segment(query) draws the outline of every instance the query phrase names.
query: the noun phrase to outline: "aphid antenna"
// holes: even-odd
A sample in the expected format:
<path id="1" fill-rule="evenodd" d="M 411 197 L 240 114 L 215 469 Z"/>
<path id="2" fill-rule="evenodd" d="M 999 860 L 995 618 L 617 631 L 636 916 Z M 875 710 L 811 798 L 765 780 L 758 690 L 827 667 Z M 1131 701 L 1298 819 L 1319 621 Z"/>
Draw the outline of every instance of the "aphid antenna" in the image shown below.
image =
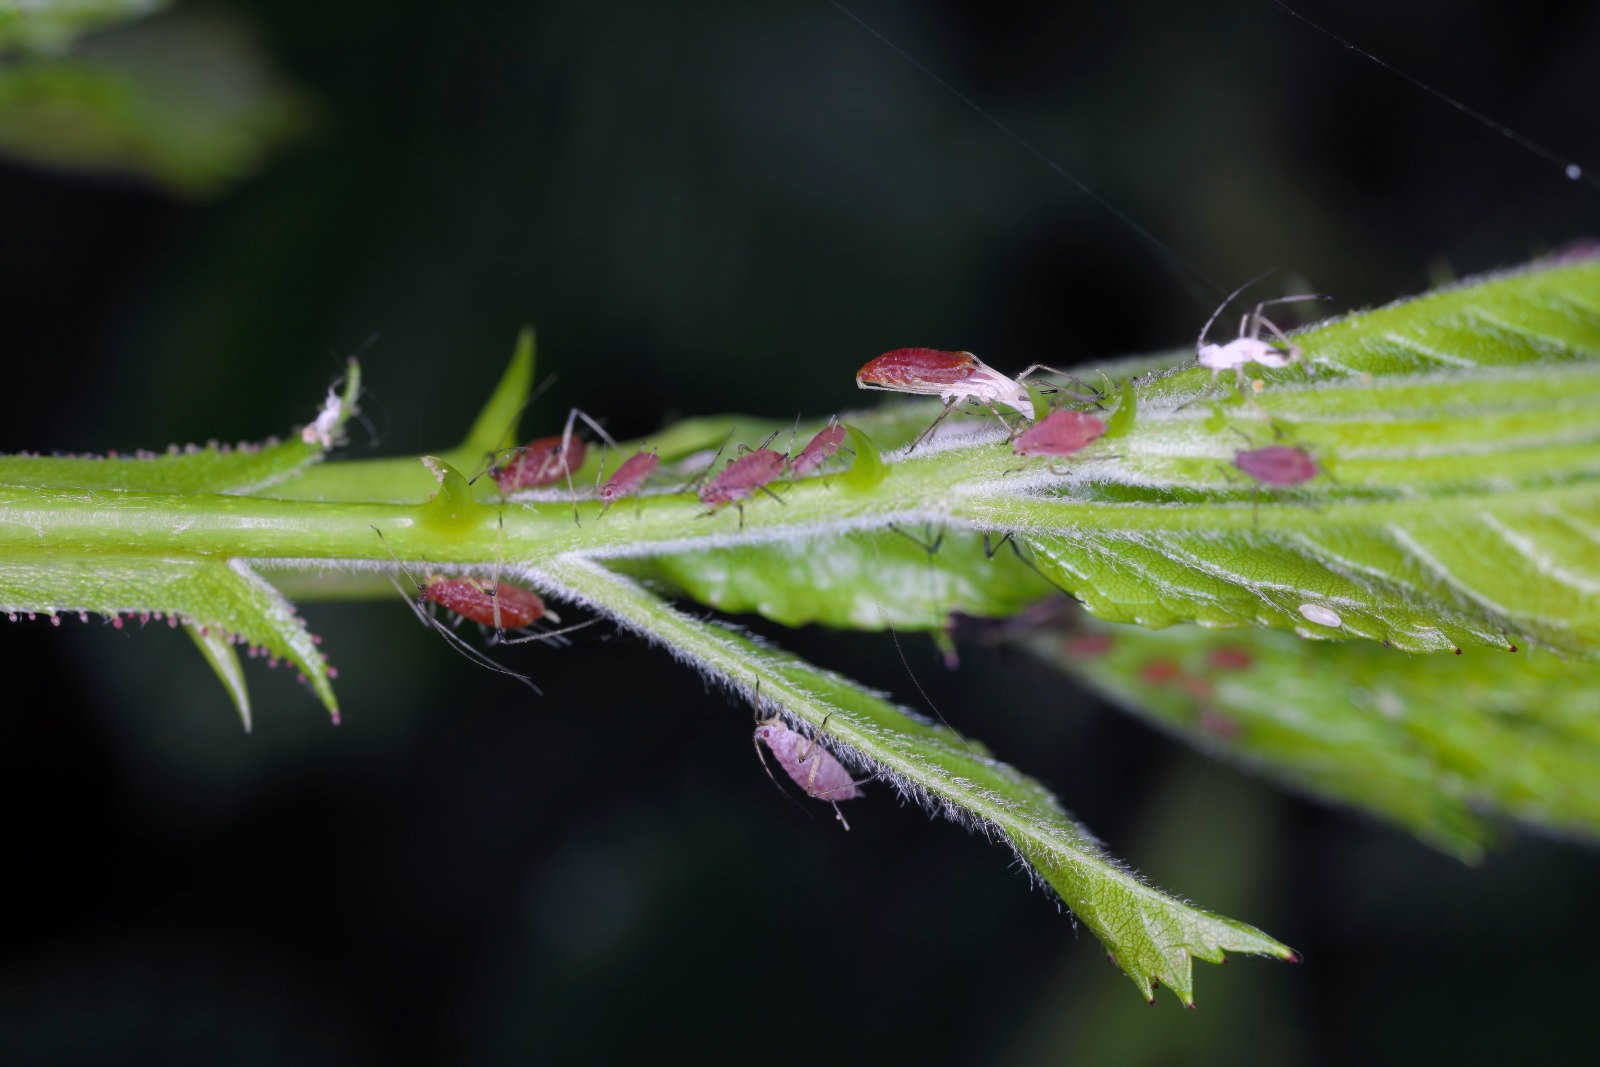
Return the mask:
<path id="1" fill-rule="evenodd" d="M 948 728 L 954 730 L 954 728 L 944 716 L 913 671 L 899 638 L 897 631 L 892 627 L 886 627 L 902 664 L 915 688 L 934 715 Z"/>
<path id="2" fill-rule="evenodd" d="M 501 440 L 513 436 L 526 410 L 559 380 L 559 373 L 553 372 L 541 383 L 535 385 L 510 419 L 500 436 Z M 485 453 L 486 465 L 467 480 L 469 485 L 474 484 L 478 479 L 498 466 L 501 458 L 508 454 L 515 454 L 521 446 L 513 445 Z"/>
<path id="3" fill-rule="evenodd" d="M 731 440 L 734 430 L 730 429 L 721 442 L 709 463 L 704 467 L 700 473 L 675 491 L 677 494 L 696 490 L 713 473 L 722 454 Z"/>
<path id="4" fill-rule="evenodd" d="M 1088 384 L 1070 372 L 1040 363 L 1035 363 L 1026 368 L 1016 376 L 1015 380 L 1020 384 L 1038 371 L 1047 371 L 1073 383 L 1087 392 L 1079 393 L 1052 385 L 1051 390 L 1057 393 L 1062 393 L 1093 404 L 1098 408 L 1103 409 L 1102 401 L 1106 394 L 1097 388 Z"/>
<path id="5" fill-rule="evenodd" d="M 1234 290 L 1219 304 L 1206 321 L 1198 337 L 1196 344 L 1197 351 L 1204 345 L 1210 330 L 1225 309 L 1239 296 L 1247 289 L 1263 280 L 1278 269 L 1273 267 L 1251 278 Z"/>

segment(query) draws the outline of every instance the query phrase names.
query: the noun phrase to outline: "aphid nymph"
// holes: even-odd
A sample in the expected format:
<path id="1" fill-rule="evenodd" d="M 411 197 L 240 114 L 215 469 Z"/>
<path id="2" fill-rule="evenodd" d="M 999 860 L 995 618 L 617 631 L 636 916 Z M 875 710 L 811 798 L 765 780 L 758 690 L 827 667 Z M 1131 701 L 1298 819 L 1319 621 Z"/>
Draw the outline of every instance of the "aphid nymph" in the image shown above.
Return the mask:
<path id="1" fill-rule="evenodd" d="M 791 729 L 775 716 L 758 722 L 752 740 L 761 759 L 761 745 L 765 744 L 784 771 L 807 796 L 830 803 L 839 821 L 848 832 L 850 828 L 837 803 L 864 795 L 846 768 L 814 739 L 808 738 Z"/>
<path id="2" fill-rule="evenodd" d="M 1327 298 L 1317 294 L 1301 294 L 1262 301 L 1242 317 L 1238 336 L 1222 345 L 1206 341 L 1210 330 L 1230 303 L 1256 280 L 1252 280 L 1229 295 L 1208 319 L 1197 340 L 1196 353 L 1199 365 L 1211 369 L 1213 381 L 1222 370 L 1234 369 L 1241 387 L 1244 380 L 1244 366 L 1253 363 L 1274 368 L 1284 367 L 1300 359 L 1301 350 L 1280 328 L 1262 314 L 1264 307 L 1278 304 Z M 1260 336 L 1264 328 L 1282 347 Z"/>

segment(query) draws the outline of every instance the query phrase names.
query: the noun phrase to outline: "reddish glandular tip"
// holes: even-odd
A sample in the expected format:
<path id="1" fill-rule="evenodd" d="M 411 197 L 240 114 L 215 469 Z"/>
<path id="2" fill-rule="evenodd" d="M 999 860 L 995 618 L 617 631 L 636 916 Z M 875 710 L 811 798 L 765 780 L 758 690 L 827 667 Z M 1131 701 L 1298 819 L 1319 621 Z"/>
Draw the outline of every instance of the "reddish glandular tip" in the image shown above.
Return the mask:
<path id="1" fill-rule="evenodd" d="M 480 625 L 519 630 L 530 625 L 545 614 L 545 607 L 540 597 L 528 589 L 505 582 L 495 582 L 474 578 L 454 578 L 434 577 L 422 590 L 422 597 Z"/>
<path id="2" fill-rule="evenodd" d="M 969 378 L 983 366 L 971 352 L 956 352 L 917 347 L 909 347 L 888 351 L 863 365 L 856 376 L 858 387 L 874 386 L 895 391 L 923 393 L 938 393 Z"/>
<path id="3" fill-rule="evenodd" d="M 793 477 L 806 477 L 817 469 L 835 454 L 842 444 L 846 436 L 845 428 L 836 422 L 832 422 L 814 436 L 801 452 L 790 464 Z"/>
<path id="4" fill-rule="evenodd" d="M 1268 485 L 1289 486 L 1301 484 L 1316 476 L 1318 471 L 1315 461 L 1301 449 L 1285 446 L 1275 446 L 1256 450 L 1235 452 L 1235 466 L 1255 479 Z"/>
<path id="5" fill-rule="evenodd" d="M 515 450 L 508 461 L 491 472 L 502 495 L 524 489 L 546 486 L 566 479 L 583 464 L 587 446 L 577 436 L 568 436 L 563 447 L 563 434 L 532 440 L 527 445 Z"/>
<path id="6" fill-rule="evenodd" d="M 606 508 L 617 500 L 638 492 L 643 483 L 659 466 L 660 460 L 658 454 L 651 452 L 639 452 L 625 461 L 613 475 L 600 489 L 600 498 Z"/>
<path id="7" fill-rule="evenodd" d="M 1070 456 L 1097 440 L 1106 431 L 1106 424 L 1101 419 L 1083 412 L 1060 409 L 1024 431 L 1013 441 L 1014 452 L 1021 456 Z"/>
<path id="8" fill-rule="evenodd" d="M 787 461 L 786 455 L 762 447 L 731 460 L 727 467 L 698 490 L 700 499 L 712 510 L 749 497 L 780 475 Z"/>

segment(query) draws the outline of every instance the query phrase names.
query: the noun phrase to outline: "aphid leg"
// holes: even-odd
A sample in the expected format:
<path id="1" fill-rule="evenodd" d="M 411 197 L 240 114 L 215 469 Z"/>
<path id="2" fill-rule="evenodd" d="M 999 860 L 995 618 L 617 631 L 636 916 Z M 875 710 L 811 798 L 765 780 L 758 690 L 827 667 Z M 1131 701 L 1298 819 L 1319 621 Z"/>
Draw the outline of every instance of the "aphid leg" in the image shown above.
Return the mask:
<path id="1" fill-rule="evenodd" d="M 983 536 L 984 540 L 984 547 L 986 558 L 992 560 L 996 552 L 1010 541 L 1014 545 L 1013 539 L 1014 531 L 1008 531 L 1000 541 L 992 546 L 990 542 L 991 534 L 986 530 Z"/>
<path id="2" fill-rule="evenodd" d="M 786 501 L 768 486 L 761 485 L 756 488 L 771 497 L 780 504 L 786 504 Z"/>
<path id="3" fill-rule="evenodd" d="M 572 407 L 570 411 L 562 435 L 561 449 L 562 463 L 565 470 L 569 493 L 573 499 L 574 523 L 580 525 L 577 499 L 572 477 L 572 466 L 569 458 L 574 420 L 580 418 L 601 437 L 605 445 L 616 448 L 616 441 L 594 419 L 577 407 Z"/>
<path id="4" fill-rule="evenodd" d="M 937 553 L 941 547 L 945 531 L 941 528 L 937 536 L 930 541 L 920 539 L 896 523 L 888 523 L 887 528 L 905 537 L 920 547 L 931 556 Z"/>
<path id="5" fill-rule="evenodd" d="M 960 397 L 953 397 L 945 401 L 945 405 L 942 411 L 933 421 L 907 448 L 907 454 L 913 451 L 930 436 L 939 425 L 951 412 L 959 401 Z"/>
<path id="6" fill-rule="evenodd" d="M 994 553 L 998 552 L 1001 546 L 1009 543 L 1013 553 L 1019 561 L 1046 582 L 1069 596 L 1074 596 L 1071 591 L 1062 586 L 1042 570 L 1023 553 L 1013 535 L 1015 531 L 1008 531 L 1004 538 L 990 550 L 988 542 L 988 533 L 985 534 L 985 549 L 991 559 Z"/>
<path id="7" fill-rule="evenodd" d="M 1020 430 L 1024 421 L 1019 419 L 1018 427 L 1013 427 L 1001 414 L 994 404 L 985 398 L 983 402 L 985 406 L 1001 423 L 1003 427 L 1007 432 L 1008 436 L 1007 441 L 1013 439 Z"/>
<path id="8" fill-rule="evenodd" d="M 541 642 L 552 641 L 562 644 L 569 644 L 560 640 L 565 635 L 594 625 L 602 621 L 598 617 L 555 630 L 538 632 L 518 637 L 505 637 L 503 632 L 494 643 L 506 645 L 517 645 L 537 641 Z"/>

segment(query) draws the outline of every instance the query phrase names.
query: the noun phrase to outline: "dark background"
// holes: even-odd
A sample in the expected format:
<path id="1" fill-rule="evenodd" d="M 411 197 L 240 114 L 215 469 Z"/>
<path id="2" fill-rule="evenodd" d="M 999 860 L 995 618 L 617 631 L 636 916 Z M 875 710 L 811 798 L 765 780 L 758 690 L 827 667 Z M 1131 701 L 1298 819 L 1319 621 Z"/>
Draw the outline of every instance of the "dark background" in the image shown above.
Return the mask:
<path id="1" fill-rule="evenodd" d="M 599 1062 L 662 1057 L 780 1062 L 1504 1062 L 1592 1057 L 1600 945 L 1595 851 L 1508 828 L 1504 847 L 1472 871 L 1364 818 L 1311 805 L 1173 745 L 1030 663 L 970 644 L 953 674 L 916 638 L 910 658 L 947 717 L 1056 788 L 1066 805 L 1158 883 L 1296 945 L 1306 963 L 1197 964 L 1198 1013 L 1145 1004 L 1100 951 L 990 845 L 875 791 L 852 809 L 853 833 L 777 795 L 751 758 L 748 714 L 657 651 L 593 629 L 565 651 L 521 650 L 544 698 L 466 664 L 394 602 L 306 608 L 338 667 L 346 723 L 336 729 L 286 673 L 251 669 L 257 729 L 243 736 L 221 689 L 181 632 L 13 624 L 0 643 L 0 755 L 9 862 L 0 1023 L 5 1062 Z M 785 418 L 861 404 L 851 374 L 871 354 L 908 343 L 973 349 L 1002 370 L 1189 344 L 1221 290 L 1273 266 L 1356 308 L 1600 233 L 1600 194 L 1258 0 L 1006 7 L 860 0 L 854 10 L 1166 242 L 1181 267 L 823 0 L 781 4 L 534 4 L 522 10 L 388 2 L 236 5 L 280 67 L 317 101 L 317 127 L 212 202 L 187 202 L 134 182 L 0 165 L 0 281 L 8 325 L 1 449 L 96 450 L 263 436 L 305 419 L 348 353 L 362 349 L 374 434 L 357 429 L 352 455 L 401 454 L 453 443 L 499 372 L 520 323 L 539 326 L 542 370 L 560 378 L 531 414 L 541 428 L 578 403 L 626 437 L 676 415 L 738 410 Z M 1600 169 L 1600 13 L 1593 4 L 1317 3 L 1306 12 L 1535 139 Z M 778 639 L 815 661 L 909 698 L 912 689 L 886 641 L 805 630 Z"/>

